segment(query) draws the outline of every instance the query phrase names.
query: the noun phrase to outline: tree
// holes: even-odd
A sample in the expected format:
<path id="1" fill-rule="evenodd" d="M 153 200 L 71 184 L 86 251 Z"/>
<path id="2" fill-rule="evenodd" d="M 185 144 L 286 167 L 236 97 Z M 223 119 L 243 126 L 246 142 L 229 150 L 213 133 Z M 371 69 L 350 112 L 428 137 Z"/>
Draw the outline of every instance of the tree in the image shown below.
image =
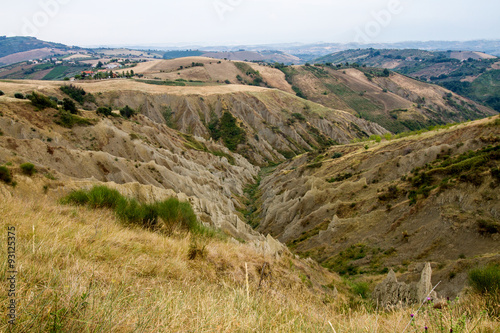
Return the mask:
<path id="1" fill-rule="evenodd" d="M 71 113 L 72 114 L 77 114 L 77 109 L 75 104 L 72 100 L 68 98 L 64 98 L 63 101 L 63 109 Z"/>
<path id="2" fill-rule="evenodd" d="M 105 115 L 103 116 L 108 116 L 112 115 L 112 111 L 111 107 L 99 107 L 96 112 L 98 114 Z"/>
<path id="3" fill-rule="evenodd" d="M 120 114 L 125 118 L 129 118 L 133 116 L 136 112 L 131 108 L 127 105 L 125 107 L 120 110 Z"/>
<path id="4" fill-rule="evenodd" d="M 100 61 L 99 61 L 96 66 L 96 68 L 102 68 L 103 67 L 103 63 Z"/>
<path id="5" fill-rule="evenodd" d="M 32 94 L 28 96 L 28 98 L 32 103 L 32 104 L 40 110 L 42 110 L 46 108 L 57 108 L 57 106 L 56 102 L 45 96 L 36 92 L 33 92 Z"/>
<path id="6" fill-rule="evenodd" d="M 390 76 L 390 72 L 386 67 L 383 71 L 383 75 L 381 76 L 385 77 L 389 77 Z"/>

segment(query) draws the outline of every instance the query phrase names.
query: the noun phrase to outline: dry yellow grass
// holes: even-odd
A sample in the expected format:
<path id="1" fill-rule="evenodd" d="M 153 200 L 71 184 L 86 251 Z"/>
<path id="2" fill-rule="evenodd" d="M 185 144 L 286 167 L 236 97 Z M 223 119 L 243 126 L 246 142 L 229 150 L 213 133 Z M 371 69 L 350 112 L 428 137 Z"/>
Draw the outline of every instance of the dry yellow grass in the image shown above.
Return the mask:
<path id="1" fill-rule="evenodd" d="M 187 252 L 194 239 L 188 233 L 169 238 L 140 229 L 122 226 L 110 211 L 61 206 L 47 199 L 25 199 L 15 196 L 1 201 L 0 208 L 2 239 L 5 245 L 7 226 L 15 226 L 17 238 L 17 325 L 12 327 L 14 332 L 280 332 L 332 332 L 330 321 L 337 332 L 401 332 L 408 322 L 411 309 L 388 312 L 377 312 L 351 308 L 360 304 L 355 301 L 344 302 L 342 296 L 335 300 L 327 294 L 310 289 L 302 271 L 304 263 L 288 256 L 279 259 L 265 258 L 248 245 L 213 239 L 197 239 L 198 246 L 205 245 L 207 252 L 204 258 L 187 260 Z M 477 325 L 481 332 L 498 332 L 498 323 L 484 318 L 478 310 L 479 300 L 456 307 L 452 314 L 456 322 L 464 313 L 466 329 L 462 332 L 470 332 Z M 435 328 L 439 321 L 425 320 L 426 312 L 415 322 L 419 332 L 426 325 Z M 272 268 L 259 291 L 260 269 L 265 261 Z M 2 279 L 6 280 L 6 247 L 1 247 Z M 2 288 L 0 295 L 2 309 L 5 314 L 8 302 L 6 288 Z M 245 263 L 249 266 L 250 299 L 246 298 Z M 9 326 L 4 315 L 0 323 L 0 331 L 6 331 Z M 409 332 L 418 331 L 413 327 Z"/>
<path id="2" fill-rule="evenodd" d="M 266 88 L 253 86 L 235 85 L 199 86 L 167 86 L 155 85 L 138 82 L 134 80 L 124 80 L 81 81 L 73 82 L 74 85 L 84 88 L 86 92 L 95 93 L 103 93 L 111 91 L 128 91 L 126 90 L 146 92 L 153 94 L 195 95 L 204 95 L 223 94 L 239 92 L 259 92 L 270 91 Z M 37 91 L 49 96 L 53 95 L 55 96 L 66 97 L 59 89 L 60 86 L 69 83 L 60 81 L 45 81 L 23 80 L 11 80 L 4 82 L 0 82 L 0 90 L 4 91 L 5 95 L 0 98 L 13 97 L 16 92 L 25 93 L 30 93 L 33 91 Z"/>

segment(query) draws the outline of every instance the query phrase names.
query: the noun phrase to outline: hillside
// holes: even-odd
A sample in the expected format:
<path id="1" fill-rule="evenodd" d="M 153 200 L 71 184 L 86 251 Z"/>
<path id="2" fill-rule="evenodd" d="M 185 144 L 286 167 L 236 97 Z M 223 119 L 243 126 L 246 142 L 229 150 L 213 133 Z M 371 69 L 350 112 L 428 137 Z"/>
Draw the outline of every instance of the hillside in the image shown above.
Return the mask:
<path id="1" fill-rule="evenodd" d="M 315 60 L 322 63 L 328 62 L 333 64 L 346 63 L 355 63 L 372 67 L 387 68 L 423 81 L 438 84 L 454 92 L 490 107 L 500 112 L 498 101 L 500 94 L 500 89 L 498 85 L 497 74 L 499 58 L 482 52 L 464 51 L 433 52 L 413 49 L 406 50 L 386 49 L 362 49 L 358 50 L 349 50 L 336 53 Z"/>
<path id="2" fill-rule="evenodd" d="M 419 304 L 386 312 L 368 300 L 376 282 L 382 281 L 389 268 L 397 269 L 397 278 L 407 282 L 417 280 L 424 263 L 429 260 L 436 273 L 432 281 L 447 276 L 438 290 L 441 297 L 454 296 L 464 287 L 467 271 L 479 264 L 498 261 L 498 117 L 384 142 L 379 136 L 392 137 L 384 128 L 346 112 L 329 108 L 280 90 L 257 85 L 178 81 L 182 86 L 145 78 L 141 81 L 128 79 L 80 81 L 73 83 L 46 81 L 0 81 L 0 187 L 2 227 L 16 226 L 17 240 L 18 332 L 34 329 L 68 331 L 141 331 L 294 332 L 359 331 L 360 324 L 369 332 L 402 331 Z M 493 331 L 499 322 L 482 310 L 496 311 L 485 297 L 465 293 L 444 316 L 447 323 L 463 318 L 464 329 Z M 167 200 L 184 203 L 182 214 L 191 214 L 195 228 L 167 222 L 175 205 L 155 216 Z M 428 306 L 415 327 L 438 329 L 433 308 Z M 154 73 L 185 65 L 164 61 L 137 65 Z M 86 193 L 100 184 L 119 192 Z M 55 104 L 68 106 L 70 96 L 77 109 L 70 113 Z M 267 66 L 261 77 L 282 72 Z M 369 136 L 380 142 L 348 143 L 367 140 Z M 409 173 L 416 166 L 423 167 L 410 178 Z M 245 67 L 221 62 L 219 66 Z M 7 300 L 5 288 L 0 293 Z"/>
<path id="3" fill-rule="evenodd" d="M 318 152 L 305 154 L 283 164 L 262 178 L 255 200 L 257 207 L 253 221 L 258 231 L 272 235 L 288 245 L 295 253 L 318 260 L 324 266 L 343 275 L 378 274 L 394 269 L 412 280 L 419 271 L 418 262 L 431 261 L 434 271 L 433 284 L 443 281 L 437 291 L 454 295 L 460 291 L 466 280 L 466 269 L 479 263 L 500 262 L 499 186 L 500 146 L 500 117 L 491 118 L 397 139 L 371 141 L 331 148 Z"/>
<path id="4" fill-rule="evenodd" d="M 0 64 L 4 64 L 3 58 L 10 55 L 39 49 L 56 49 L 67 50 L 69 47 L 63 44 L 48 42 L 39 40 L 33 37 L 10 37 L 0 36 Z"/>
<path id="5" fill-rule="evenodd" d="M 348 111 L 354 115 L 376 123 L 395 133 L 414 130 L 434 125 L 473 119 L 496 114 L 493 110 L 477 104 L 438 86 L 427 84 L 393 73 L 384 74 L 382 70 L 362 68 L 340 68 L 329 66 L 296 66 L 268 65 L 226 60 L 215 61 L 204 57 L 186 57 L 172 60 L 160 60 L 140 64 L 134 67 L 134 72 L 148 79 L 165 80 L 165 84 L 174 85 L 212 85 L 224 83 L 275 88 L 302 97 L 331 109 Z"/>
<path id="6" fill-rule="evenodd" d="M 313 65 L 280 67 L 297 94 L 315 102 L 332 108 L 346 110 L 360 117 L 377 123 L 394 133 L 416 130 L 434 125 L 479 118 L 496 114 L 496 112 L 490 109 L 435 85 L 431 85 L 396 73 L 375 68 L 318 65 Z"/>
<path id="7" fill-rule="evenodd" d="M 113 80 L 111 81 L 88 81 L 77 85 L 95 96 L 95 102 L 101 106 L 109 106 L 115 109 L 122 108 L 128 105 L 156 123 L 168 124 L 171 128 L 202 138 L 221 142 L 234 152 L 241 154 L 257 165 L 265 165 L 281 161 L 306 151 L 335 144 L 348 142 L 375 134 L 381 135 L 387 132 L 384 128 L 343 111 L 333 110 L 280 91 L 251 86 L 233 85 L 177 87 L 143 83 L 130 80 Z M 50 96 L 62 96 L 58 89 L 61 83 L 54 83 L 31 81 L 17 81 L 13 83 L 0 83 L 0 90 L 12 97 L 16 92 L 27 93 L 36 90 Z M 96 108 L 95 103 L 89 103 L 89 109 Z M 233 133 L 227 136 L 224 131 Z"/>

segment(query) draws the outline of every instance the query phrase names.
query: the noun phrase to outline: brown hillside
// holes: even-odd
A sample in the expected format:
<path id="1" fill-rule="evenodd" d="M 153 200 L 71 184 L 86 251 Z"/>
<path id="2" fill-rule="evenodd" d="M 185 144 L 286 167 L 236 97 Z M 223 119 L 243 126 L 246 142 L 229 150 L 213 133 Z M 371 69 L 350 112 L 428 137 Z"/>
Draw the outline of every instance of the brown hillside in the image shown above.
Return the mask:
<path id="1" fill-rule="evenodd" d="M 361 69 L 354 69 L 336 70 L 330 67 L 302 66 L 295 66 L 286 69 L 292 78 L 292 83 L 302 91 L 307 98 L 313 101 L 332 108 L 345 110 L 377 123 L 394 132 L 414 130 L 433 125 L 479 118 L 497 114 L 495 111 L 453 93 L 439 86 L 421 82 L 393 72 L 388 78 L 381 75 L 381 70 Z"/>
<path id="2" fill-rule="evenodd" d="M 373 141 L 364 143 L 331 148 L 314 154 L 305 154 L 279 166 L 274 172 L 264 178 L 260 186 L 261 222 L 257 230 L 273 235 L 303 256 L 310 256 L 335 271 L 345 274 L 377 273 L 388 267 L 400 272 L 413 271 L 417 262 L 432 261 L 437 272 L 435 280 L 444 279 L 440 290 L 459 291 L 465 283 L 465 271 L 479 262 L 500 260 L 500 197 L 498 171 L 500 164 L 500 119 L 496 117 L 410 137 L 377 143 Z"/>

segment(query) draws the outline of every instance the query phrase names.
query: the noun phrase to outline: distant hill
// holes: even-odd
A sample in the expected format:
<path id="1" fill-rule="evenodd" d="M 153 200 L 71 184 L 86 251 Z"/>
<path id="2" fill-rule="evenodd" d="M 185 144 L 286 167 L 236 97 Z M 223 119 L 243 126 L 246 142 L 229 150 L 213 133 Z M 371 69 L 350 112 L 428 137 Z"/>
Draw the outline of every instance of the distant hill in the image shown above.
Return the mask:
<path id="1" fill-rule="evenodd" d="M 315 62 L 324 63 L 343 64 L 347 63 L 374 67 L 387 68 L 423 81 L 436 83 L 456 93 L 500 111 L 500 82 L 499 78 L 500 59 L 494 56 L 485 53 L 472 51 L 456 51 L 434 52 L 412 49 L 405 50 L 389 49 L 358 49 L 339 52 L 316 59 Z"/>
<path id="2" fill-rule="evenodd" d="M 66 50 L 71 48 L 63 44 L 48 42 L 39 40 L 33 37 L 8 37 L 2 36 L 0 39 L 0 58 L 16 53 L 45 48 L 57 48 Z"/>
<path id="3" fill-rule="evenodd" d="M 493 110 L 455 94 L 441 87 L 416 80 L 385 69 L 356 67 L 343 65 L 339 67 L 330 65 L 323 65 L 288 66 L 280 67 L 295 93 L 302 97 L 334 109 L 346 110 L 360 117 L 377 123 L 394 133 L 420 129 L 434 125 L 480 118 L 496 114 Z"/>
<path id="4" fill-rule="evenodd" d="M 0 65 L 7 65 L 18 62 L 32 59 L 43 58 L 56 54 L 65 54 L 68 50 L 73 48 L 62 44 L 43 41 L 37 39 L 33 37 L 8 37 L 2 36 L 0 39 Z"/>
<path id="5" fill-rule="evenodd" d="M 172 59 L 184 57 L 200 56 L 205 53 L 204 52 L 197 50 L 187 50 L 183 51 L 166 51 L 163 56 L 163 59 Z"/>
<path id="6" fill-rule="evenodd" d="M 299 63 L 303 63 L 303 60 L 296 56 L 293 56 L 280 51 L 261 51 L 257 52 L 251 51 L 244 51 L 240 51 L 230 52 L 208 52 L 203 54 L 202 56 L 207 57 L 222 59 L 242 61 L 260 61 L 273 63 L 275 62 L 289 64 Z"/>

